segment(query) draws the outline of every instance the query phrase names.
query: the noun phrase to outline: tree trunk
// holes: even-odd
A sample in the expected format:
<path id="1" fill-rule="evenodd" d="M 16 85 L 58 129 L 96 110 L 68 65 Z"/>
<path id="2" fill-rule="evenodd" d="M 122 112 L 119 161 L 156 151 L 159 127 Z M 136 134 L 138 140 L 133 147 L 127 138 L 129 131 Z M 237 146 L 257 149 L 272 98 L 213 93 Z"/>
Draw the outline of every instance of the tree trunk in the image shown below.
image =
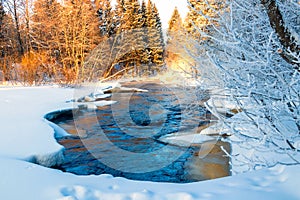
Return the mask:
<path id="1" fill-rule="evenodd" d="M 289 29 L 285 25 L 285 21 L 284 23 L 283 17 L 276 2 L 276 0 L 261 0 L 261 4 L 265 7 L 268 15 L 271 26 L 275 31 L 278 37 L 283 48 L 282 52 L 280 52 L 281 57 L 287 62 L 295 66 L 296 66 L 297 70 L 300 71 L 300 66 L 298 62 L 297 64 L 289 54 L 288 51 L 289 50 L 294 53 L 296 53 L 300 52 L 300 46 L 296 44 L 296 40 L 291 33 Z"/>
<path id="2" fill-rule="evenodd" d="M 17 9 L 16 0 L 14 0 L 13 3 L 13 11 L 16 28 L 17 34 L 17 39 L 19 46 L 19 55 L 22 56 L 24 55 L 24 51 L 23 42 L 21 37 L 20 26 L 18 16 Z"/>

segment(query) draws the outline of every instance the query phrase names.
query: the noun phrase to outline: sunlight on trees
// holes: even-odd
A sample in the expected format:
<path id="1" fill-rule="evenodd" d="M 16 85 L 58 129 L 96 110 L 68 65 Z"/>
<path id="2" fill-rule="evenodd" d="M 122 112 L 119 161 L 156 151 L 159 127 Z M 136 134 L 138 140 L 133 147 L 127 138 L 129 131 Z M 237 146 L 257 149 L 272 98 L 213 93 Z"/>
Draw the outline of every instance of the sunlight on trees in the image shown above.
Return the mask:
<path id="1" fill-rule="evenodd" d="M 160 71 L 164 64 L 164 43 L 160 19 L 155 5 L 150 2 L 147 7 L 145 2 L 140 2 L 137 0 L 119 0 L 114 10 L 109 0 L 98 0 L 94 1 L 86 0 L 67 0 L 62 3 L 55 0 L 25 0 L 19 1 L 13 0 L 5 2 L 3 6 L 1 0 L 1 32 L 3 32 L 1 39 L 1 69 L 8 81 L 25 81 L 23 80 L 17 80 L 17 76 L 12 77 L 8 71 L 20 72 L 18 66 L 27 59 L 31 58 L 30 54 L 39 54 L 43 52 L 46 69 L 44 73 L 45 80 L 66 84 L 70 84 L 79 83 L 83 81 L 94 81 L 103 78 L 108 78 L 116 73 L 123 74 L 129 74 L 133 76 L 152 75 Z"/>

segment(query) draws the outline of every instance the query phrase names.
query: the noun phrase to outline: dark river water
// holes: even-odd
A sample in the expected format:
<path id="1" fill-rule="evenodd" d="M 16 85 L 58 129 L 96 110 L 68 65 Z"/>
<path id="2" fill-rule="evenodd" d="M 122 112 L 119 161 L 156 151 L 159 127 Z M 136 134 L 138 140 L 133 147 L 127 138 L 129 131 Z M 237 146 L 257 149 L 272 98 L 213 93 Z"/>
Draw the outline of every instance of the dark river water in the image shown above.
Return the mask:
<path id="1" fill-rule="evenodd" d="M 45 117 L 69 132 L 70 136 L 56 138 L 59 143 L 65 147 L 63 164 L 54 167 L 64 171 L 80 175 L 101 174 L 110 174 L 116 177 L 124 177 L 129 179 L 149 181 L 183 183 L 206 180 L 230 175 L 229 159 L 221 149 L 221 145 L 230 152 L 230 145 L 217 139 L 208 141 L 202 144 L 181 146 L 168 144 L 158 139 L 163 136 L 180 132 L 193 132 L 210 122 L 210 115 L 201 104 L 206 95 L 200 95 L 196 101 L 191 102 L 181 100 L 187 98 L 192 90 L 173 87 L 152 83 L 134 83 L 126 83 L 125 86 L 147 89 L 148 93 L 114 93 L 112 97 L 105 100 L 117 100 L 116 104 L 95 109 L 84 109 L 51 113 Z M 209 153 L 199 157 L 199 151 L 203 145 L 210 146 Z"/>

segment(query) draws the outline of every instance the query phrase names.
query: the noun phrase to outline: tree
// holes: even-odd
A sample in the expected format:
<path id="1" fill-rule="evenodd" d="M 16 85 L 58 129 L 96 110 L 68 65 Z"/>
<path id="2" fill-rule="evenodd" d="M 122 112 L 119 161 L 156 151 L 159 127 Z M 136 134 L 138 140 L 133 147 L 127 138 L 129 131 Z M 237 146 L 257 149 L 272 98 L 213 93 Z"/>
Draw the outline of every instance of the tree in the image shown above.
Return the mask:
<path id="1" fill-rule="evenodd" d="M 117 1 L 116 9 L 115 11 L 116 15 L 115 19 L 120 20 L 115 22 L 117 25 L 116 34 L 111 43 L 111 47 L 110 56 L 112 63 L 108 68 L 104 74 L 105 78 L 121 71 L 125 74 L 129 72 L 134 76 L 146 74 L 152 73 L 159 68 L 155 69 L 155 65 L 160 61 L 158 48 L 150 48 L 150 46 L 154 47 L 155 45 L 163 48 L 162 32 L 157 31 L 153 31 L 150 29 L 161 29 L 159 17 L 153 14 L 154 10 L 152 7 L 152 2 L 150 2 L 151 6 L 150 10 L 147 9 L 145 2 L 140 5 L 138 0 L 129 0 L 125 1 Z M 149 31 L 151 30 L 153 39 L 151 45 L 149 38 Z M 151 21 L 152 28 L 150 28 L 149 22 Z M 156 58 L 155 63 L 152 61 Z M 153 65 L 152 70 L 150 65 Z"/>
<path id="2" fill-rule="evenodd" d="M 90 74 L 89 78 L 94 80 L 100 73 L 103 78 L 131 73 L 132 76 L 140 76 L 146 74 L 152 74 L 160 70 L 164 63 L 163 59 L 164 49 L 164 45 L 160 19 L 156 7 L 149 0 L 147 8 L 144 1 L 140 4 L 138 0 L 118 0 L 115 7 L 113 24 L 115 34 L 111 35 L 105 35 L 102 39 L 99 46 L 93 52 L 85 66 L 90 66 L 96 76 Z M 102 1 L 102 5 L 106 5 L 106 3 Z M 103 17 L 103 21 L 108 20 Z"/>
<path id="3" fill-rule="evenodd" d="M 39 54 L 44 58 L 45 57 L 48 59 L 42 59 L 46 62 L 43 63 L 44 68 L 43 70 L 45 74 L 44 76 L 50 79 L 61 79 L 62 73 L 60 65 L 59 54 L 59 46 L 61 33 L 60 26 L 60 19 L 58 13 L 62 12 L 62 6 L 55 0 L 36 0 L 34 4 L 33 14 L 31 21 L 31 28 L 30 32 L 31 48 L 36 53 L 29 53 L 31 54 L 26 56 L 28 57 Z"/>
<path id="4" fill-rule="evenodd" d="M 45 80 L 45 74 L 47 74 L 47 69 L 45 69 L 45 65 L 47 62 L 47 58 L 45 54 L 41 53 L 36 53 L 33 51 L 28 51 L 22 58 L 20 65 L 19 73 L 18 73 L 20 81 L 24 84 L 33 85 L 38 85 L 44 82 Z"/>
<path id="5" fill-rule="evenodd" d="M 91 1 L 87 0 L 68 0 L 70 1 L 65 1 L 63 9 L 59 14 L 60 20 L 61 18 L 59 27 L 61 31 L 59 47 L 59 57 L 61 61 L 62 65 L 62 70 L 66 83 L 73 83 L 84 79 L 86 73 L 84 65 L 85 59 L 87 55 L 91 50 L 95 48 L 98 43 L 99 39 L 99 24 L 96 15 L 96 11 L 93 6 Z"/>
<path id="6" fill-rule="evenodd" d="M 114 14 L 115 12 L 114 20 L 115 18 L 114 22 L 116 29 L 116 33 L 120 34 L 119 33 L 123 30 L 122 29 L 121 27 L 124 22 L 123 17 L 123 15 L 126 11 L 125 4 L 125 0 L 117 0 L 116 3 L 115 10 Z"/>
<path id="7" fill-rule="evenodd" d="M 3 34 L 3 29 L 4 19 L 6 15 L 6 13 L 5 13 L 2 1 L 0 1 L 0 28 L 1 32 L 0 33 L 0 37 L 3 38 L 4 37 Z"/>
<path id="8" fill-rule="evenodd" d="M 147 40 L 146 35 L 146 21 L 145 4 L 140 5 L 138 0 L 129 0 L 125 5 L 126 11 L 124 14 L 124 21 L 125 21 L 123 30 L 125 30 L 125 41 L 130 41 L 128 49 L 132 49 L 125 55 L 129 57 L 127 60 L 132 67 L 133 65 L 133 74 L 134 76 L 143 74 L 142 63 L 148 62 L 147 61 L 148 56 L 146 50 L 146 44 Z"/>
<path id="9" fill-rule="evenodd" d="M 175 8 L 172 15 L 170 21 L 169 19 L 169 24 L 167 32 L 167 37 L 166 56 L 166 60 L 167 66 L 174 69 L 177 64 L 175 64 L 179 61 L 183 60 L 184 54 L 184 31 L 182 21 L 182 19 L 176 6 Z"/>
<path id="10" fill-rule="evenodd" d="M 98 18 L 99 16 L 99 21 L 100 33 L 101 37 L 105 36 L 109 37 L 115 34 L 115 25 L 113 21 L 113 14 L 111 5 L 110 0 L 97 0 L 95 2 L 97 10 Z"/>
<path id="11" fill-rule="evenodd" d="M 23 7 L 22 2 L 15 0 L 11 0 L 13 1 L 6 1 L 6 6 L 12 17 L 13 18 L 14 26 L 16 34 L 15 33 L 16 38 L 14 39 L 18 45 L 17 47 L 18 51 L 19 57 L 21 57 L 24 55 L 25 51 L 24 43 L 22 35 L 21 25 L 20 18 L 20 10 L 24 10 L 24 5 Z"/>
<path id="12" fill-rule="evenodd" d="M 215 31 L 205 35 L 215 44 L 205 46 L 205 54 L 198 54 L 198 62 L 208 61 L 200 64 L 199 71 L 204 74 L 211 74 L 211 77 L 224 81 L 221 86 L 231 93 L 227 98 L 238 107 L 239 113 L 234 117 L 227 119 L 211 105 L 207 106 L 220 120 L 224 130 L 219 134 L 228 133 L 234 135 L 228 138 L 235 147 L 249 150 L 247 155 L 241 153 L 235 156 L 227 155 L 232 156 L 233 172 L 245 171 L 278 164 L 300 164 L 300 153 L 297 144 L 300 140 L 299 101 L 300 75 L 294 63 L 299 63 L 299 56 L 293 51 L 298 43 L 299 33 L 291 31 L 294 23 L 291 19 L 295 16 L 291 13 L 300 13 L 300 6 L 292 1 L 279 1 L 275 4 L 271 1 L 253 0 L 232 0 L 227 1 L 218 22 L 218 26 L 214 26 Z M 211 72 L 219 70 L 220 76 L 216 77 Z M 282 55 L 284 50 L 292 57 L 287 58 Z M 204 48 L 200 44 L 197 49 Z M 211 66 L 204 69 L 205 64 Z"/>
<path id="13" fill-rule="evenodd" d="M 203 1 L 193 0 L 189 0 L 188 3 L 189 12 L 188 13 L 185 21 L 185 25 L 186 29 L 194 38 L 198 40 L 202 40 L 206 38 L 205 35 L 207 34 L 214 29 L 215 26 L 218 26 L 218 22 L 221 14 L 223 14 L 220 11 L 224 10 L 225 3 L 224 2 L 226 1 L 220 0 L 207 0 Z"/>
<path id="14" fill-rule="evenodd" d="M 144 74 L 148 72 L 148 66 L 150 57 L 150 53 L 147 51 L 149 50 L 148 45 L 148 33 L 147 14 L 147 9 L 145 1 L 143 0 L 140 7 L 138 17 L 138 29 L 140 33 L 139 37 L 139 41 L 137 42 L 139 45 L 137 54 L 140 55 L 140 65 L 141 63 L 140 75 Z"/>
<path id="15" fill-rule="evenodd" d="M 187 33 L 188 33 L 185 39 L 185 49 L 190 56 L 185 59 L 188 67 L 185 68 L 191 68 L 186 70 L 192 77 L 196 77 L 200 75 L 205 78 L 206 74 L 200 74 L 199 69 L 202 68 L 210 68 L 210 64 L 209 64 L 204 60 L 200 61 L 197 59 L 198 55 L 206 55 L 206 47 L 215 46 L 214 41 L 210 39 L 210 35 L 215 34 L 213 33 L 218 32 L 220 20 L 222 20 L 222 14 L 228 10 L 226 1 L 220 0 L 207 0 L 203 1 L 193 0 L 189 0 L 188 5 L 189 11 L 184 22 L 184 26 Z M 208 70 L 201 70 L 202 72 Z"/>
<path id="16" fill-rule="evenodd" d="M 6 69 L 5 57 L 6 57 L 8 41 L 6 39 L 7 34 L 6 33 L 5 23 L 6 13 L 5 13 L 2 1 L 0 1 L 0 70 L 1 72 L 2 70 L 4 78 L 2 76 L 0 81 L 2 81 L 2 78 L 6 79 L 7 70 Z"/>
<path id="17" fill-rule="evenodd" d="M 0 71 L 2 71 L 3 72 L 4 80 L 9 80 L 11 81 L 16 78 L 14 76 L 13 63 L 19 58 L 18 45 L 18 44 L 15 39 L 16 37 L 14 24 L 13 20 L 9 14 L 9 13 L 5 12 L 4 5 L 3 1 L 0 1 Z"/>
<path id="18" fill-rule="evenodd" d="M 164 64 L 164 43 L 161 24 L 160 18 L 156 6 L 149 0 L 147 6 L 147 11 L 146 13 L 147 17 L 148 33 L 148 49 L 150 56 L 149 61 L 150 59 L 149 67 L 152 74 L 156 72 L 161 71 L 161 69 Z"/>
<path id="19" fill-rule="evenodd" d="M 265 8 L 267 12 L 269 19 L 271 27 L 274 29 L 279 39 L 281 46 L 283 47 L 281 52 L 280 53 L 281 57 L 287 62 L 294 65 L 297 70 L 300 71 L 300 63 L 296 61 L 299 60 L 300 52 L 300 46 L 296 39 L 296 35 L 293 35 L 291 31 L 291 27 L 287 27 L 282 14 L 275 0 L 261 0 L 261 3 Z"/>
<path id="20" fill-rule="evenodd" d="M 127 73 L 129 69 L 136 67 L 137 60 L 137 55 L 135 50 L 136 32 L 137 16 L 138 14 L 139 4 L 137 0 L 131 0 L 123 1 L 117 1 L 115 12 L 114 23 L 116 28 L 115 31 L 115 35 L 111 36 L 108 40 L 110 41 L 108 55 L 110 59 L 110 64 L 105 68 L 103 76 L 108 77 L 120 71 Z"/>

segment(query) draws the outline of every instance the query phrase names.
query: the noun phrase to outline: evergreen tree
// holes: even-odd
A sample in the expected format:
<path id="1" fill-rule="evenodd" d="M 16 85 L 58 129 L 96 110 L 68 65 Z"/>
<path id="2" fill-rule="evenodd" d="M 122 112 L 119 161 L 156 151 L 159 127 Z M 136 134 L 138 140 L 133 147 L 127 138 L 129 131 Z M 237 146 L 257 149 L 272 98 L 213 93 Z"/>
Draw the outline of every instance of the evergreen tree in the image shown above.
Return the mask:
<path id="1" fill-rule="evenodd" d="M 125 69 L 129 69 L 136 65 L 136 54 L 135 50 L 136 46 L 135 40 L 136 36 L 135 34 L 136 30 L 136 17 L 138 12 L 136 9 L 138 6 L 138 1 L 136 0 L 128 0 L 124 2 L 124 6 L 120 5 L 120 9 L 122 9 L 126 11 L 120 16 L 121 22 L 119 22 L 120 24 L 120 28 L 118 36 L 118 54 L 116 58 L 118 62 L 122 64 Z"/>
<path id="2" fill-rule="evenodd" d="M 129 66 L 133 68 L 133 75 L 137 75 L 139 73 L 140 59 L 139 51 L 141 48 L 142 37 L 139 23 L 141 15 L 139 13 L 140 8 L 139 1 L 137 0 L 127 0 L 125 3 L 125 8 L 126 10 L 124 14 L 124 22 L 123 27 L 124 35 L 123 40 L 126 47 L 125 47 L 127 51 L 125 55 L 125 59 L 127 63 L 127 66 Z"/>
<path id="3" fill-rule="evenodd" d="M 117 0 L 116 3 L 114 15 L 114 21 L 116 32 L 116 33 L 120 33 L 122 31 L 121 27 L 124 22 L 123 17 L 124 14 L 126 10 L 125 7 L 125 0 Z"/>
<path id="4" fill-rule="evenodd" d="M 148 70 L 148 66 L 147 66 L 149 63 L 150 55 L 148 51 L 148 31 L 147 16 L 146 11 L 147 13 L 147 9 L 145 1 L 143 0 L 141 6 L 139 10 L 139 29 L 141 33 L 140 34 L 140 39 L 139 44 L 140 42 L 140 48 L 138 53 L 140 56 L 141 68 L 141 72 L 139 73 L 143 74 Z"/>
<path id="5" fill-rule="evenodd" d="M 188 54 L 192 55 L 187 59 L 190 66 L 191 70 L 189 70 L 192 75 L 196 77 L 199 73 L 199 63 L 194 58 L 198 55 L 202 55 L 206 54 L 206 46 L 215 46 L 210 38 L 210 36 L 217 32 L 217 28 L 219 24 L 220 17 L 225 9 L 226 1 L 220 0 L 208 0 L 204 1 L 194 0 L 188 0 L 189 6 L 188 4 L 189 11 L 185 20 L 184 26 L 187 33 L 186 37 L 185 48 L 189 53 Z"/>
<path id="6" fill-rule="evenodd" d="M 166 58 L 166 62 L 168 67 L 173 67 L 176 62 L 182 60 L 184 56 L 185 52 L 184 47 L 185 44 L 184 37 L 185 39 L 183 26 L 182 21 L 182 19 L 176 6 L 169 22 L 169 24 L 167 34 Z"/>
<path id="7" fill-rule="evenodd" d="M 137 0 L 128 0 L 126 1 L 125 2 L 125 11 L 123 15 L 123 19 L 124 21 L 123 26 L 123 30 L 129 30 L 137 28 L 138 24 L 138 18 L 137 20 L 139 8 L 139 1 Z"/>
<path id="8" fill-rule="evenodd" d="M 107 57 L 107 59 L 106 66 L 100 65 L 101 69 L 97 71 L 102 71 L 102 75 L 105 79 L 106 78 L 116 73 L 120 70 L 123 70 L 124 66 L 126 63 L 125 55 L 128 47 L 124 41 L 125 38 L 122 36 L 124 35 L 123 30 L 125 26 L 124 23 L 125 25 L 124 15 L 126 10 L 125 7 L 125 0 L 117 0 L 116 2 L 115 9 L 112 11 L 111 16 L 112 16 L 113 32 L 114 34 L 109 36 L 108 38 L 103 38 L 98 50 L 96 51 L 100 55 L 98 55 L 92 57 L 100 57 L 97 60 Z"/>
<path id="9" fill-rule="evenodd" d="M 103 36 L 107 36 L 109 37 L 115 33 L 115 26 L 113 20 L 113 14 L 111 5 L 110 0 L 96 0 L 95 2 L 97 10 L 97 14 L 99 18 L 100 35 L 103 37 Z"/>
<path id="10" fill-rule="evenodd" d="M 179 31 L 182 31 L 182 19 L 180 15 L 177 7 L 175 7 L 175 8 L 172 15 L 170 20 L 168 24 L 169 24 L 168 29 L 168 34 L 171 38 L 174 32 L 175 33 Z"/>
<path id="11" fill-rule="evenodd" d="M 110 55 L 111 63 L 104 72 L 103 76 L 107 77 L 116 73 L 119 71 L 124 71 L 124 73 L 131 71 L 133 76 L 141 75 L 146 73 L 151 74 L 160 70 L 164 63 L 164 44 L 160 18 L 156 7 L 149 0 L 147 6 L 144 0 L 140 4 L 138 0 L 117 0 L 116 8 L 114 12 L 115 36 L 111 37 L 110 48 Z M 104 53 L 103 48 L 100 52 Z"/>
<path id="12" fill-rule="evenodd" d="M 147 15 L 148 35 L 148 48 L 150 56 L 150 63 L 149 67 L 151 68 L 151 72 L 154 73 L 161 70 L 161 68 L 164 64 L 164 44 L 162 30 L 160 18 L 156 6 L 149 0 L 147 6 Z"/>

